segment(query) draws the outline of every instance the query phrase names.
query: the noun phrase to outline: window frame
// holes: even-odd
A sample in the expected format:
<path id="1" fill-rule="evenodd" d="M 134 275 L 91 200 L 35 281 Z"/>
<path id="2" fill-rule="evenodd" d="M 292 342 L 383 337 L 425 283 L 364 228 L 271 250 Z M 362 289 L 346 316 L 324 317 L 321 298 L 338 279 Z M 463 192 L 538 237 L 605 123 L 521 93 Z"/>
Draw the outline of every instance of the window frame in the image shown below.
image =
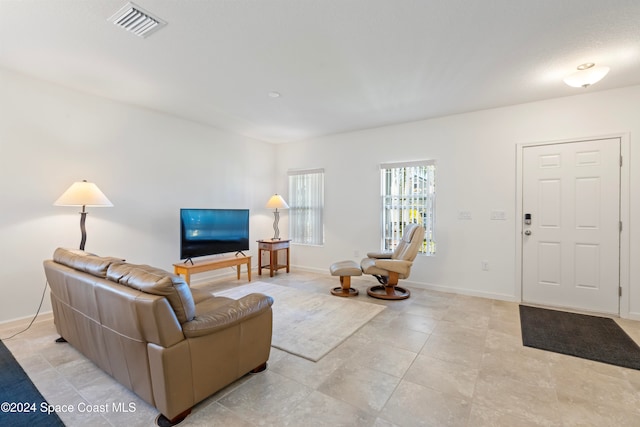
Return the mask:
<path id="1" fill-rule="evenodd" d="M 380 164 L 380 230 L 381 236 L 380 245 L 381 251 L 393 251 L 401 239 L 404 228 L 407 224 L 417 222 L 425 228 L 425 239 L 417 255 L 430 256 L 436 256 L 436 238 L 435 234 L 436 218 L 436 183 L 437 163 L 435 159 L 422 160 L 401 162 L 390 162 Z M 398 185 L 397 191 L 387 195 L 387 171 L 392 170 L 407 169 L 416 167 L 426 167 L 431 168 L 425 181 L 421 188 L 426 189 L 427 193 L 412 195 L 407 193 L 410 189 L 411 178 L 404 177 L 404 185 Z M 389 206 L 394 204 L 388 202 L 394 198 L 399 199 L 395 209 L 399 221 L 388 220 Z M 389 231 L 387 226 L 397 224 L 394 230 Z M 422 205 L 414 203 L 421 198 L 425 200 Z M 407 203 L 407 199 L 413 199 L 413 203 Z M 409 216 L 403 220 L 402 216 Z M 415 182 L 412 187 L 415 191 Z M 402 173 L 398 171 L 396 175 Z M 419 212 L 424 209 L 424 213 Z"/>

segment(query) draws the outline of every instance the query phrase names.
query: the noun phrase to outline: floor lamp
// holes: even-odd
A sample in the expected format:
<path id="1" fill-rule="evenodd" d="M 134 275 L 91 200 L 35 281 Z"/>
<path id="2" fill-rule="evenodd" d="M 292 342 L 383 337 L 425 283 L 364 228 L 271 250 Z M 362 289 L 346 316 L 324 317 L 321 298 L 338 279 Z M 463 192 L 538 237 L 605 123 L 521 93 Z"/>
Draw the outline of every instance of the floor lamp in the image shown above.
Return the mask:
<path id="1" fill-rule="evenodd" d="M 75 182 L 55 201 L 54 206 L 82 206 L 80 222 L 81 234 L 80 250 L 84 250 L 86 241 L 86 231 L 85 224 L 87 212 L 86 209 L 87 206 L 100 207 L 112 207 L 113 205 L 96 184 L 84 180 L 81 182 Z"/>
<path id="2" fill-rule="evenodd" d="M 274 214 L 274 221 L 273 225 L 274 231 L 274 236 L 272 240 L 280 240 L 279 233 L 278 225 L 279 219 L 279 214 L 278 209 L 288 209 L 289 207 L 285 200 L 279 195 L 275 193 L 269 200 L 265 206 L 270 209 L 275 209 Z"/>

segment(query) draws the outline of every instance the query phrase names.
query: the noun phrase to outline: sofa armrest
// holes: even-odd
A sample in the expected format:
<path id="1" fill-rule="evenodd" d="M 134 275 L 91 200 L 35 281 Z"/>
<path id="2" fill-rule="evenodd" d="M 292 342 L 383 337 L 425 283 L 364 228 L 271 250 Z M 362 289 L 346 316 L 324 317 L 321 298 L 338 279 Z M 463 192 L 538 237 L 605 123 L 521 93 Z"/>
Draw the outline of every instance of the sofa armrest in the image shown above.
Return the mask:
<path id="1" fill-rule="evenodd" d="M 381 269 L 390 271 L 395 272 L 402 275 L 408 275 L 410 267 L 412 266 L 413 262 L 404 260 L 386 259 L 380 259 L 375 261 L 375 266 Z"/>
<path id="2" fill-rule="evenodd" d="M 370 252 L 366 254 L 368 258 L 383 259 L 391 259 L 393 252 Z"/>
<path id="3" fill-rule="evenodd" d="M 257 293 L 253 293 L 245 296 L 237 300 L 233 300 L 229 303 L 210 312 L 199 315 L 189 322 L 185 322 L 182 326 L 185 337 L 189 338 L 198 337 L 211 334 L 217 331 L 230 327 L 243 321 L 259 315 L 270 309 L 273 302 L 272 297 Z"/>

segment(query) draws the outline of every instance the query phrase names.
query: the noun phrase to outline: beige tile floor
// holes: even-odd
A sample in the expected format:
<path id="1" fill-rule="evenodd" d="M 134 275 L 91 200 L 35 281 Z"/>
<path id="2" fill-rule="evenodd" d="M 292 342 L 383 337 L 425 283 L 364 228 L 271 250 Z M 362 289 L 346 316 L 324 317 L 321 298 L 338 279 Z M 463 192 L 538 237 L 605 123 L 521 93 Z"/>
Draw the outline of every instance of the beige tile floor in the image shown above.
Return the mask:
<path id="1" fill-rule="evenodd" d="M 361 290 L 360 300 L 387 305 L 385 310 L 316 364 L 272 348 L 268 371 L 245 377 L 197 405 L 181 426 L 474 426 L 640 426 L 640 372 L 524 347 L 521 342 L 518 307 L 515 303 L 416 289 L 409 300 L 386 302 L 369 298 L 364 291 L 372 282 L 367 278 L 355 278 L 353 286 Z M 135 412 L 84 413 L 58 414 L 67 426 L 151 426 L 158 412 L 105 374 L 67 344 L 55 344 L 56 333 L 50 317 L 46 316 L 26 332 L 5 342 L 48 401 L 55 405 L 72 405 L 76 408 L 88 405 L 134 404 Z M 277 274 L 274 278 L 256 275 L 254 279 L 326 294 L 338 281 L 329 275 L 293 272 Z M 616 319 L 635 341 L 640 343 L 640 322 Z M 17 324 L 0 325 L 0 338 L 20 329 Z M 228 278 L 210 285 L 222 288 L 243 283 Z"/>

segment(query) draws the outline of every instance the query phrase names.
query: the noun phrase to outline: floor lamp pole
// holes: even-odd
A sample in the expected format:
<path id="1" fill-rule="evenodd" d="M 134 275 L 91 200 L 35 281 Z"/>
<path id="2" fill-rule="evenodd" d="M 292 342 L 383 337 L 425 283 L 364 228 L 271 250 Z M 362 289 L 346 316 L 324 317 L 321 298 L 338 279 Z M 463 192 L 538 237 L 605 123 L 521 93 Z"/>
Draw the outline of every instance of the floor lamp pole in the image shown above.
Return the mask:
<path id="1" fill-rule="evenodd" d="M 86 226 L 85 228 L 86 217 L 87 213 L 85 209 L 85 205 L 82 205 L 82 210 L 80 213 L 81 217 L 80 222 L 81 236 L 81 240 L 79 249 L 84 251 L 86 240 Z"/>

